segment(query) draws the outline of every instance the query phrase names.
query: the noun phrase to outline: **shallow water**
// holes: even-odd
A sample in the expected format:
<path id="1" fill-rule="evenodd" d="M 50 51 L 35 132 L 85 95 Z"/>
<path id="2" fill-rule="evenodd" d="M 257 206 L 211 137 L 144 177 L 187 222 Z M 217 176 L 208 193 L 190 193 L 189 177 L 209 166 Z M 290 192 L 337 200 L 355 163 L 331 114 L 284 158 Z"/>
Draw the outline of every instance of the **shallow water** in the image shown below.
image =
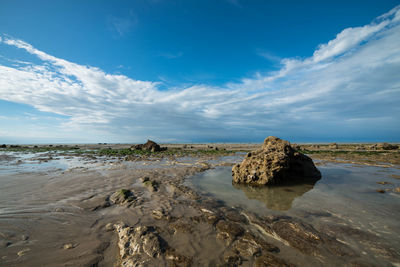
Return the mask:
<path id="1" fill-rule="evenodd" d="M 367 231 L 384 240 L 387 245 L 398 251 L 400 247 L 400 226 L 399 222 L 400 216 L 400 193 L 395 193 L 393 189 L 400 186 L 400 180 L 391 176 L 400 174 L 400 170 L 395 168 L 386 168 L 334 163 L 328 163 L 318 167 L 322 174 L 322 179 L 314 184 L 304 184 L 266 187 L 260 188 L 232 185 L 231 167 L 220 167 L 193 176 L 186 182 L 202 194 L 213 196 L 223 201 L 230 206 L 235 206 L 262 215 L 282 215 L 300 218 L 318 229 L 323 229 L 325 225 L 339 225 Z M 387 193 L 378 193 L 376 189 L 385 189 Z M 382 186 L 376 182 L 390 182 Z"/>
<path id="2" fill-rule="evenodd" d="M 147 199 L 144 205 L 151 208 L 166 205 L 163 201 L 158 201 L 158 195 L 152 200 L 147 188 L 144 188 L 139 178 L 150 175 L 158 175 L 158 172 L 174 176 L 181 167 L 200 166 L 212 160 L 212 157 L 150 158 L 128 161 L 115 157 L 72 156 L 59 153 L 48 152 L 42 153 L 0 152 L 0 266 L 91 266 L 101 262 L 100 266 L 114 266 L 118 259 L 118 251 L 114 231 L 104 231 L 107 222 L 117 223 L 123 222 L 134 226 L 140 219 L 143 224 L 154 219 L 149 212 L 136 214 L 137 210 L 116 206 L 101 208 L 107 196 L 122 188 L 133 188 L 138 195 Z M 216 245 L 209 245 L 214 241 L 207 241 L 209 233 L 201 231 L 195 234 L 187 240 L 173 239 L 180 247 L 184 241 L 196 256 L 206 254 L 208 250 L 215 250 Z M 200 240 L 199 235 L 205 243 L 197 244 L 191 240 Z M 67 244 L 73 249 L 64 249 Z M 208 245 L 203 249 L 198 246 Z M 180 216 L 179 209 L 175 212 Z"/>

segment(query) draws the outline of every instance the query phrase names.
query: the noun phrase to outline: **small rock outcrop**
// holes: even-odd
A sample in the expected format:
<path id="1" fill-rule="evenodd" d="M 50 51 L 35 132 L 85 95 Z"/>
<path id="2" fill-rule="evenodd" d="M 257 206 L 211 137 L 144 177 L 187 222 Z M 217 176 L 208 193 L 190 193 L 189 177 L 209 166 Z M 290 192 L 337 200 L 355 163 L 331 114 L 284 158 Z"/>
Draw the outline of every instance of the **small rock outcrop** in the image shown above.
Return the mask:
<path id="1" fill-rule="evenodd" d="M 140 144 L 132 146 L 131 145 L 131 150 L 140 150 L 145 151 L 156 152 L 164 150 L 164 149 L 159 146 L 156 142 L 149 140 L 144 144 Z"/>
<path id="2" fill-rule="evenodd" d="M 380 143 L 376 145 L 376 148 L 380 150 L 393 150 L 398 149 L 398 146 L 396 145 L 391 144 L 387 143 Z"/>
<path id="3" fill-rule="evenodd" d="M 113 194 L 110 197 L 110 201 L 115 204 L 124 204 L 130 202 L 131 202 L 136 199 L 135 198 L 134 193 L 127 189 L 122 189 L 118 191 L 117 191 Z"/>
<path id="4" fill-rule="evenodd" d="M 242 163 L 235 165 L 232 169 L 233 183 L 244 184 L 255 186 L 274 184 L 299 182 L 300 181 L 311 181 L 315 182 L 321 178 L 321 174 L 314 164 L 311 158 L 293 149 L 288 141 L 282 140 L 276 137 L 271 136 L 266 138 L 263 144 L 262 149 L 248 153 Z"/>
<path id="5" fill-rule="evenodd" d="M 146 264 L 154 263 L 154 259 L 158 258 L 164 253 L 164 249 L 162 245 L 162 240 L 157 233 L 153 227 L 140 226 L 135 228 L 122 225 L 115 225 L 118 234 L 119 240 L 118 245 L 120 249 L 120 254 L 122 261 L 122 266 L 142 266 Z"/>
<path id="6" fill-rule="evenodd" d="M 191 266 L 191 259 L 176 252 L 174 248 L 170 247 L 166 241 L 160 236 L 158 227 L 146 226 L 130 227 L 123 224 L 117 224 L 113 226 L 118 235 L 118 245 L 120 252 L 121 266 L 127 267 L 150 266 Z"/>

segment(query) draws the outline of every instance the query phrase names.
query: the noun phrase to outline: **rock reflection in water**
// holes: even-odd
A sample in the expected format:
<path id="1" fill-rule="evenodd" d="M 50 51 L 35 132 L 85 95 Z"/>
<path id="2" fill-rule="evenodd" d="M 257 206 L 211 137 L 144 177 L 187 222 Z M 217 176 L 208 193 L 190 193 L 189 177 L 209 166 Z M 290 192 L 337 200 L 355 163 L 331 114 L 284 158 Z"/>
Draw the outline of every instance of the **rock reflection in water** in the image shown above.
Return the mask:
<path id="1" fill-rule="evenodd" d="M 290 209 L 295 198 L 302 196 L 305 193 L 309 191 L 314 187 L 315 183 L 306 183 L 290 185 L 268 186 L 258 187 L 254 187 L 232 183 L 235 188 L 243 191 L 248 199 L 253 199 L 265 203 L 267 208 L 273 210 L 288 210 Z"/>

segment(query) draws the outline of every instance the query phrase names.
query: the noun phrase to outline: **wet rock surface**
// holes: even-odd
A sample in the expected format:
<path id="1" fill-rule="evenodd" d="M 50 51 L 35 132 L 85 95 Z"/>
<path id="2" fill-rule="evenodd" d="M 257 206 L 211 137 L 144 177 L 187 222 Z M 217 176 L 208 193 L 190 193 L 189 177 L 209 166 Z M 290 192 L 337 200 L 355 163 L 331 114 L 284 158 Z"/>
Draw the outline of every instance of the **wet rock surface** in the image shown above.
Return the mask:
<path id="1" fill-rule="evenodd" d="M 135 199 L 133 192 L 127 189 L 121 189 L 112 194 L 109 199 L 114 204 L 123 204 L 134 201 Z"/>
<path id="2" fill-rule="evenodd" d="M 316 230 L 313 226 L 310 225 L 290 217 L 284 217 L 280 218 L 274 218 L 270 224 L 270 229 L 271 233 L 286 241 L 290 246 L 295 248 L 304 253 L 315 256 L 323 255 L 326 248 L 333 254 L 337 256 L 355 256 L 355 253 L 347 246 L 337 241 L 336 239 Z"/>
<path id="3" fill-rule="evenodd" d="M 245 184 L 254 186 L 265 185 L 289 183 L 293 183 L 301 181 L 316 181 L 321 178 L 321 174 L 314 164 L 311 158 L 293 149 L 287 141 L 279 139 L 280 138 L 269 136 L 271 137 L 266 138 L 263 144 L 262 149 L 248 153 L 242 163 L 236 165 L 232 168 L 233 182 L 240 184 Z"/>
<path id="4" fill-rule="evenodd" d="M 115 225 L 116 230 L 118 234 L 119 239 L 118 244 L 120 250 L 120 254 L 122 261 L 122 266 L 140 266 L 145 264 L 149 265 L 151 264 L 155 265 L 157 261 L 155 259 L 160 258 L 165 251 L 166 247 L 165 243 L 158 234 L 154 227 L 141 226 L 137 227 L 130 227 L 123 225 Z"/>

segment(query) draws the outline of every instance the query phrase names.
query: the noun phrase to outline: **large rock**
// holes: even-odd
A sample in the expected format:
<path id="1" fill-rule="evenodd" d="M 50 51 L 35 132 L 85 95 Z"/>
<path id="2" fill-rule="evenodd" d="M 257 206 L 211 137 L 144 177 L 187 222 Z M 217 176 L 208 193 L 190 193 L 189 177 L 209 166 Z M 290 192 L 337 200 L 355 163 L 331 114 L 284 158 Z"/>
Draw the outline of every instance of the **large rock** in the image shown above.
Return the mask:
<path id="1" fill-rule="evenodd" d="M 321 174 L 314 164 L 311 158 L 293 149 L 288 141 L 282 140 L 276 137 L 271 136 L 266 138 L 263 144 L 262 149 L 248 153 L 242 163 L 236 165 L 232 168 L 233 182 L 235 183 L 253 185 L 253 186 L 273 184 L 290 183 L 304 181 L 309 181 L 314 182 L 320 179 Z"/>
<path id="2" fill-rule="evenodd" d="M 141 144 L 135 145 L 131 147 L 131 150 L 139 150 L 155 152 L 163 150 L 156 142 L 149 140 L 144 144 Z"/>

